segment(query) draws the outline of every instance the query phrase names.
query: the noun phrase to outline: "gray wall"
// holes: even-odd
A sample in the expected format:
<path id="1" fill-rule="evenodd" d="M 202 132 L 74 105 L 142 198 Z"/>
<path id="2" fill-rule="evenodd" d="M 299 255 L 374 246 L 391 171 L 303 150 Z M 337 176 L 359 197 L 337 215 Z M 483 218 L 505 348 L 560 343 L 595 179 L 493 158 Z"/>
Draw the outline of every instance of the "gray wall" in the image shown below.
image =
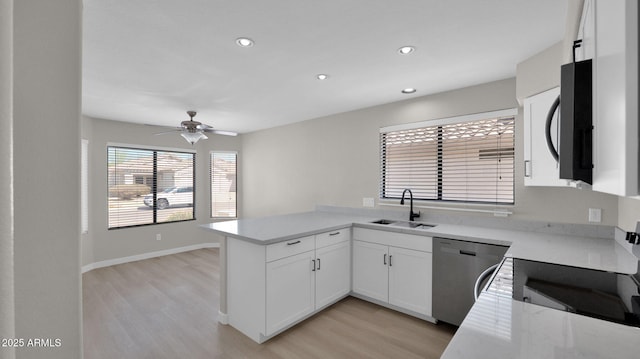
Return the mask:
<path id="1" fill-rule="evenodd" d="M 514 93 L 515 80 L 509 79 L 485 85 L 379 106 L 349 112 L 243 135 L 243 168 L 244 214 L 250 217 L 281 213 L 311 210 L 318 204 L 357 207 L 361 206 L 363 197 L 378 198 L 379 180 L 379 128 L 384 126 L 500 109 L 516 107 Z"/>
<path id="2" fill-rule="evenodd" d="M 13 168 L 12 163 L 13 157 L 9 155 L 12 151 L 13 125 L 13 68 L 12 64 L 13 54 L 13 2 L 9 0 L 0 0 L 0 128 L 3 128 L 0 132 L 0 159 L 0 338 L 15 338 L 14 300 L 13 241 Z M 15 351 L 11 348 L 0 348 L 0 357 L 10 359 L 15 358 Z"/>
<path id="3" fill-rule="evenodd" d="M 619 197 L 618 204 L 618 222 L 617 226 L 626 231 L 636 231 L 636 226 L 640 219 L 640 199 L 636 197 L 637 198 L 627 197 Z"/>
<path id="4" fill-rule="evenodd" d="M 240 151 L 240 137 L 209 135 L 209 140 L 201 140 L 192 147 L 178 133 L 159 136 L 153 134 L 167 130 L 167 128 L 83 117 L 83 138 L 89 140 L 89 159 L 90 164 L 89 177 L 89 234 L 83 235 L 82 246 L 82 265 L 87 264 L 187 246 L 219 242 L 219 237 L 198 227 L 197 224 L 210 223 L 209 166 L 209 154 L 210 150 Z M 196 150 L 196 221 L 181 222 L 112 230 L 107 230 L 107 143 L 153 146 L 164 148 Z M 161 234 L 162 240 L 156 241 L 156 234 Z"/>
<path id="5" fill-rule="evenodd" d="M 243 135 L 243 206 L 245 216 L 250 217 L 311 210 L 318 204 L 354 207 L 362 207 L 362 197 L 379 198 L 379 127 L 517 107 L 516 96 L 525 97 L 559 85 L 559 67 L 562 61 L 561 45 L 555 45 L 518 66 L 517 79 L 507 79 L 490 83 L 335 115 Z M 516 204 L 512 207 L 514 219 L 547 221 L 569 223 L 588 223 L 588 207 L 603 209 L 603 224 L 617 225 L 617 197 L 571 188 L 537 188 L 523 186 L 523 166 L 516 165 Z M 520 108 L 516 128 L 516 164 L 523 163 L 522 107 Z"/>
<path id="6" fill-rule="evenodd" d="M 80 255 L 79 250 L 80 228 L 80 211 L 79 207 L 81 72 L 81 0 L 22 0 L 14 1 L 13 118 L 14 222 L 15 338 L 49 338 L 61 340 L 61 346 L 56 348 L 21 348 L 16 350 L 16 358 L 80 358 L 82 354 Z"/>

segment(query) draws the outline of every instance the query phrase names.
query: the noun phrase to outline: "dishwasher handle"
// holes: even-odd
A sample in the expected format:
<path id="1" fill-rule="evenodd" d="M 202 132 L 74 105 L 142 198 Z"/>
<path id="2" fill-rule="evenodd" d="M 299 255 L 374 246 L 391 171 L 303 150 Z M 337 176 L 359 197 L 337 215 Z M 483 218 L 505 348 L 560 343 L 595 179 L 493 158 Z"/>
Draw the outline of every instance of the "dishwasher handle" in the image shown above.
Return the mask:
<path id="1" fill-rule="evenodd" d="M 478 278 L 476 280 L 474 287 L 474 299 L 476 302 L 478 298 L 482 289 L 481 286 L 483 281 L 489 276 L 493 273 L 500 264 L 501 263 L 496 263 L 488 268 L 480 274 Z"/>
<path id="2" fill-rule="evenodd" d="M 485 253 L 479 252 L 475 250 L 462 249 L 453 247 L 443 246 L 436 250 L 443 254 L 450 255 L 461 255 L 469 257 L 475 257 L 499 261 L 502 257 L 502 255 L 498 255 L 489 253 Z"/>

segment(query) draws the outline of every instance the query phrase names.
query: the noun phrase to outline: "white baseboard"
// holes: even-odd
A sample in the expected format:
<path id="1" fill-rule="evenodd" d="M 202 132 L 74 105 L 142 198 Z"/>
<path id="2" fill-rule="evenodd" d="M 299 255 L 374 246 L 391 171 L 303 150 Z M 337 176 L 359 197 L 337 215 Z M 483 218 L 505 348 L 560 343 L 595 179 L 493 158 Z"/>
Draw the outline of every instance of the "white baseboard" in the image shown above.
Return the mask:
<path id="1" fill-rule="evenodd" d="M 152 258 L 168 255 L 205 248 L 220 248 L 220 243 L 204 243 L 193 245 L 163 250 L 145 253 L 137 255 L 118 258 L 101 261 L 88 264 L 81 267 L 81 273 L 84 273 L 94 269 L 120 264 L 142 260 Z"/>
<path id="2" fill-rule="evenodd" d="M 229 324 L 228 319 L 228 314 L 224 313 L 223 314 L 220 310 L 218 313 L 218 322 L 224 325 L 228 325 Z"/>

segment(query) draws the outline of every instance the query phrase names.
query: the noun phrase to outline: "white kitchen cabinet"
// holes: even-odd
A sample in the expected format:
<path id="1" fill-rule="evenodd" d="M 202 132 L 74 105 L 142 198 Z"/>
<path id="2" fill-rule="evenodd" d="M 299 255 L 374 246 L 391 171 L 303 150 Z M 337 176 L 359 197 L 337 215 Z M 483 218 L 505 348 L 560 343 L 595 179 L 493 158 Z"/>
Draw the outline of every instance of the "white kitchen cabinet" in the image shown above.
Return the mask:
<path id="1" fill-rule="evenodd" d="M 315 294 L 314 251 L 308 251 L 303 253 L 270 262 L 266 266 L 266 334 L 270 335 L 285 327 L 310 314 L 315 310 Z"/>
<path id="2" fill-rule="evenodd" d="M 578 32 L 577 38 L 582 40 L 581 46 L 576 49 L 576 60 L 581 61 L 595 58 L 595 29 L 594 0 L 584 0 L 583 9 Z"/>
<path id="3" fill-rule="evenodd" d="M 639 194 L 638 169 L 638 5 L 636 0 L 593 0 L 586 3 L 593 7 L 592 15 L 595 19 L 594 31 L 585 31 L 586 41 L 595 47 L 595 56 L 593 61 L 594 151 L 593 190 L 623 196 L 634 196 Z"/>
<path id="4" fill-rule="evenodd" d="M 431 315 L 432 300 L 431 285 L 431 278 L 425 274 L 432 272 L 432 253 L 394 247 L 389 247 L 389 303 L 416 312 L 428 315 Z"/>
<path id="5" fill-rule="evenodd" d="M 320 309 L 334 303 L 349 293 L 351 289 L 350 275 L 351 271 L 350 246 L 350 237 L 345 241 L 316 249 L 315 293 L 315 309 Z"/>
<path id="6" fill-rule="evenodd" d="M 565 187 L 569 185 L 570 181 L 559 178 L 559 168 L 558 163 L 549 150 L 546 140 L 546 123 L 548 114 L 551 107 L 554 102 L 560 94 L 560 88 L 556 87 L 544 92 L 525 98 L 524 103 L 524 182 L 525 186 L 546 186 Z M 551 137 L 555 147 L 557 148 L 559 109 L 554 115 L 551 128 Z"/>
<path id="7" fill-rule="evenodd" d="M 353 292 L 358 293 L 377 300 L 388 302 L 388 268 L 387 264 L 388 250 L 388 246 L 384 245 L 355 240 L 353 242 Z"/>
<path id="8" fill-rule="evenodd" d="M 354 230 L 353 253 L 353 292 L 364 299 L 372 299 L 379 304 L 389 304 L 391 308 L 399 308 L 422 317 L 431 317 L 432 291 L 432 238 L 399 233 L 357 228 Z"/>
<path id="9" fill-rule="evenodd" d="M 351 273 L 350 228 L 343 229 L 268 245 L 257 244 L 229 237 L 227 239 L 227 286 L 228 318 L 229 324 L 257 342 L 261 343 L 292 325 L 348 295 L 351 288 Z"/>

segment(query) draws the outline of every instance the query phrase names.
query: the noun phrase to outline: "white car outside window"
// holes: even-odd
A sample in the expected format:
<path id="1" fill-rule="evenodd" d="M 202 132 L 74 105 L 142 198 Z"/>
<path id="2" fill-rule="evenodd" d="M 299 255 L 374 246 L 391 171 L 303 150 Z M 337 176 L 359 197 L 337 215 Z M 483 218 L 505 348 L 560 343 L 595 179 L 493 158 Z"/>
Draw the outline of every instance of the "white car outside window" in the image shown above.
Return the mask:
<path id="1" fill-rule="evenodd" d="M 157 194 L 157 209 L 164 209 L 170 206 L 177 205 L 193 205 L 193 187 L 170 187 Z M 149 194 L 144 197 L 144 204 L 150 207 L 153 207 L 153 195 Z"/>

